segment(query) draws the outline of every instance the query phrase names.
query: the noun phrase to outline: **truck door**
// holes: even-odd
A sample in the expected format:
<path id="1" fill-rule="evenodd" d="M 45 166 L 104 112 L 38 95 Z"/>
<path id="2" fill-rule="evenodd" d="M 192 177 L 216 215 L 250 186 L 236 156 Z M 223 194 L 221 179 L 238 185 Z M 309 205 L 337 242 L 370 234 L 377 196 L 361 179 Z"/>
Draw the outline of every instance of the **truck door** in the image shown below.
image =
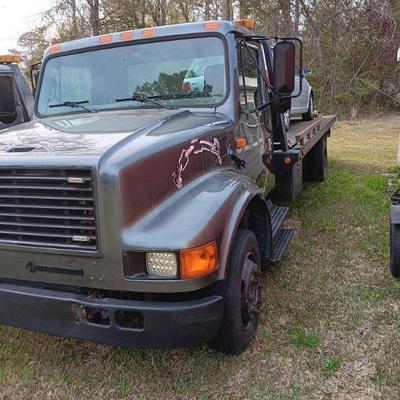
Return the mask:
<path id="1" fill-rule="evenodd" d="M 238 131 L 237 136 L 246 139 L 246 146 L 238 150 L 238 156 L 246 162 L 246 167 L 243 172 L 255 180 L 267 172 L 263 161 L 263 156 L 272 157 L 273 148 L 272 135 L 268 128 L 268 114 L 270 107 L 261 112 L 253 110 L 265 100 L 265 84 L 259 73 L 259 68 L 256 62 L 263 68 L 264 61 L 260 46 L 258 44 L 248 43 L 247 47 L 242 45 L 238 46 L 238 66 L 240 114 Z"/>
<path id="2" fill-rule="evenodd" d="M 30 120 L 33 110 L 33 98 L 27 89 L 23 93 L 21 89 L 25 89 L 21 84 L 21 78 L 23 79 L 22 74 L 20 78 L 15 72 L 13 73 L 0 73 L 0 108 L 4 108 L 4 102 L 13 103 L 15 107 L 15 114 L 6 117 L 2 116 L 0 119 L 0 129 L 4 129 L 14 125 L 20 124 Z M 9 82 L 7 86 L 1 83 Z"/>

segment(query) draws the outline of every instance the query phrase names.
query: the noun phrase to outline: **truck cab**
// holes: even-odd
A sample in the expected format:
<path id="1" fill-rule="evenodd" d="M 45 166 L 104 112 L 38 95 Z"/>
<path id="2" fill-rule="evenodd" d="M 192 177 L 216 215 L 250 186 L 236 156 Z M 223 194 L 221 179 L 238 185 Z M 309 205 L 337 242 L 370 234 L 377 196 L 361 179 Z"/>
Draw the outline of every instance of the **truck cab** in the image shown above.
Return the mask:
<path id="1" fill-rule="evenodd" d="M 54 45 L 45 52 L 37 87 L 32 121 L 6 130 L 0 137 L 0 253 L 4 260 L 0 268 L 0 323 L 49 333 L 116 345 L 143 347 L 180 347 L 206 342 L 225 353 L 238 354 L 247 348 L 255 334 L 262 298 L 263 266 L 281 259 L 293 235 L 293 230 L 282 225 L 288 211 L 280 202 L 294 199 L 301 188 L 303 176 L 322 181 L 326 173 L 326 140 L 334 118 L 317 119 L 289 135 L 283 128 L 282 115 L 288 108 L 293 95 L 296 57 L 301 59 L 301 41 L 256 35 L 247 22 L 212 21 L 126 31 Z M 270 40 L 276 43 L 271 51 Z"/>
<path id="2" fill-rule="evenodd" d="M 0 55 L 0 108 L 4 111 L 0 115 L 0 129 L 2 129 L 15 125 L 30 121 L 33 111 L 34 98 L 31 92 L 18 65 L 23 60 L 18 56 L 9 55 L 3 56 Z"/>

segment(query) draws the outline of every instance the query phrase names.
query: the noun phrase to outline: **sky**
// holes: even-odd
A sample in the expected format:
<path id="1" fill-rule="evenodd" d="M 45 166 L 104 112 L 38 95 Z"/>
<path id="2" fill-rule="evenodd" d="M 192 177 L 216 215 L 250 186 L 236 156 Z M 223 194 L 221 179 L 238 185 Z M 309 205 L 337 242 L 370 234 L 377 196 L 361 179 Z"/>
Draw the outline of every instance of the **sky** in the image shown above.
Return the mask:
<path id="1" fill-rule="evenodd" d="M 52 7 L 54 0 L 0 0 L 0 54 L 9 54 L 8 50 L 17 47 L 17 42 L 19 35 L 33 28 L 40 18 L 42 12 Z"/>

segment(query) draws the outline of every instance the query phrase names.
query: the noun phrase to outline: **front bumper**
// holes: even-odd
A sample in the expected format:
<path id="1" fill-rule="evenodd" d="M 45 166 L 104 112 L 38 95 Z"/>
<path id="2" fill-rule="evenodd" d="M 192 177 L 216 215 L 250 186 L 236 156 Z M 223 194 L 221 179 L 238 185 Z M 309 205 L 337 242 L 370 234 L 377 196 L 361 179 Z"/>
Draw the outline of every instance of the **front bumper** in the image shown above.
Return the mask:
<path id="1" fill-rule="evenodd" d="M 221 320 L 223 305 L 222 297 L 213 295 L 202 299 L 178 302 L 159 302 L 122 300 L 109 298 L 95 299 L 89 299 L 83 295 L 51 290 L 0 283 L 0 324 L 48 333 L 48 334 L 75 338 L 113 345 L 154 348 L 165 348 L 190 346 L 210 340 L 217 332 Z M 117 317 L 122 312 L 132 312 L 142 316 L 143 325 L 140 329 L 121 327 Z M 87 317 L 87 310 L 99 309 L 107 315 L 109 320 L 109 324 L 90 323 Z"/>

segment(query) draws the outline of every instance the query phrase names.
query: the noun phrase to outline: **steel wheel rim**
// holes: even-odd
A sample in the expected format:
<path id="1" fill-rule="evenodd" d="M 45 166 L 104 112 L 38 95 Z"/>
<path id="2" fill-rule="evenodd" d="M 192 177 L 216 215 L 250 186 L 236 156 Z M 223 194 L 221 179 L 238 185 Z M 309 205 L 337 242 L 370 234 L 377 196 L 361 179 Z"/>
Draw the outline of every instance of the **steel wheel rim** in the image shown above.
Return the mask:
<path id="1" fill-rule="evenodd" d="M 249 252 L 245 259 L 242 273 L 241 286 L 241 320 L 244 330 L 248 330 L 254 321 L 256 321 L 260 310 L 261 296 L 261 291 L 262 287 L 261 282 L 261 272 L 254 261 L 255 259 L 254 253 Z"/>

